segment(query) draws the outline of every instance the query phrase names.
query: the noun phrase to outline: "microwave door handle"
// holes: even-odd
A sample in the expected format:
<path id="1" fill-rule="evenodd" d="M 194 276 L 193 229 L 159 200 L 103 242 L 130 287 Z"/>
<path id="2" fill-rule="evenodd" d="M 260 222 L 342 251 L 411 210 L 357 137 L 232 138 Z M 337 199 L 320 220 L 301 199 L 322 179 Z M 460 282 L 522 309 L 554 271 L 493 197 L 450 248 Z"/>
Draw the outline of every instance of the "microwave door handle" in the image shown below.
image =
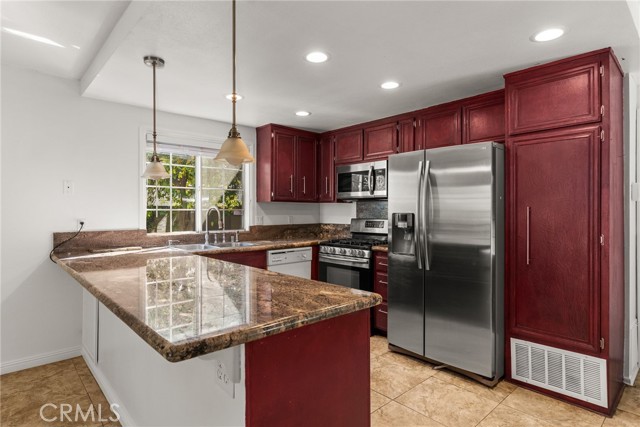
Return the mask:
<path id="1" fill-rule="evenodd" d="M 368 176 L 369 194 L 372 195 L 374 194 L 374 184 L 372 180 L 373 178 L 374 167 L 372 164 L 369 168 Z"/>
<path id="2" fill-rule="evenodd" d="M 422 210 L 422 216 L 421 220 L 423 232 L 420 233 L 422 247 L 421 251 L 424 255 L 425 262 L 425 270 L 430 270 L 430 260 L 428 240 L 428 218 L 427 216 L 433 202 L 428 196 L 429 192 L 428 191 L 430 183 L 430 161 L 425 161 L 425 171 L 423 175 L 423 183 L 421 187 L 423 193 L 421 196 L 424 206 Z"/>
<path id="3" fill-rule="evenodd" d="M 421 198 L 422 190 L 421 190 L 423 178 L 423 161 L 418 161 L 418 186 L 416 198 L 416 216 L 414 230 L 414 241 L 415 253 L 417 264 L 418 269 L 421 270 L 423 269 L 422 260 L 422 254 L 420 242 L 421 236 L 421 220 L 422 203 Z"/>

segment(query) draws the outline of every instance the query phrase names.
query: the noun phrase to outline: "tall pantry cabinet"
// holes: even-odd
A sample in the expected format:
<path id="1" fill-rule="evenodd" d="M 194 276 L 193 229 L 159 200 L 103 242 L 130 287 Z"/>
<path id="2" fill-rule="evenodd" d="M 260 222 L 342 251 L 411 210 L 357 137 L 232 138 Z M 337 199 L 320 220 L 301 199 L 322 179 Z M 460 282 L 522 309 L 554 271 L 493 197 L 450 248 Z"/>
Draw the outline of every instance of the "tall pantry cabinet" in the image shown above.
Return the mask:
<path id="1" fill-rule="evenodd" d="M 612 413 L 622 390 L 624 290 L 623 241 L 622 71 L 612 51 L 604 49 L 505 75 L 508 172 L 508 217 L 506 310 L 507 342 L 507 376 L 520 384 L 603 413 Z"/>

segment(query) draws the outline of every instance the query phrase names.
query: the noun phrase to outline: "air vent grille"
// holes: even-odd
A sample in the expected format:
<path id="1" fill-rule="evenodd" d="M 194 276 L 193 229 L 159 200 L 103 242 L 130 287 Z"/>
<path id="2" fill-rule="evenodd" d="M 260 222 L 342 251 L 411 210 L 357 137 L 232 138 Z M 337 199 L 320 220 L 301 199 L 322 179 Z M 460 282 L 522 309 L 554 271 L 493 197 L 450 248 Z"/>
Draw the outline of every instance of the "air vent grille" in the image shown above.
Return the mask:
<path id="1" fill-rule="evenodd" d="M 598 405 L 607 408 L 606 375 L 606 360 L 512 338 L 511 345 L 512 363 L 512 375 L 514 379 Z"/>

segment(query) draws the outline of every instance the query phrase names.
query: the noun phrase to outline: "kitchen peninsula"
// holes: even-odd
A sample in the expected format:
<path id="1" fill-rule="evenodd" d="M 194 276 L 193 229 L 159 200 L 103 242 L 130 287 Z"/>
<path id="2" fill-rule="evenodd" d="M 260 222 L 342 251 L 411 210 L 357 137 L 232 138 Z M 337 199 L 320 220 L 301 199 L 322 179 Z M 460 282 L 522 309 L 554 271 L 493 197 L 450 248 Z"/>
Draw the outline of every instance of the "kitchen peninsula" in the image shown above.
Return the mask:
<path id="1" fill-rule="evenodd" d="M 131 253 L 55 257 L 57 263 L 83 286 L 83 356 L 111 403 L 117 404 L 123 425 L 359 425 L 369 425 L 369 308 L 381 302 L 379 295 L 285 275 L 192 254 L 181 250 L 165 249 L 147 249 Z"/>

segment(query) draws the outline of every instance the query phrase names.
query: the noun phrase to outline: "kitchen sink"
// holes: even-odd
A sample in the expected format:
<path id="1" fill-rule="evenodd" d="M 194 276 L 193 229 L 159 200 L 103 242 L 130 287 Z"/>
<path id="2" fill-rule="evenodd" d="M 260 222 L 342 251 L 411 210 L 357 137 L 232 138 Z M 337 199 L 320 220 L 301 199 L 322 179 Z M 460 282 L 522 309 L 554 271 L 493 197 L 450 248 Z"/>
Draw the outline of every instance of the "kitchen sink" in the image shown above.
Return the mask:
<path id="1" fill-rule="evenodd" d="M 217 247 L 219 246 L 210 245 L 206 244 L 183 244 L 179 245 L 175 245 L 169 246 L 172 248 L 179 249 L 187 251 L 201 251 L 218 248 Z"/>
<path id="2" fill-rule="evenodd" d="M 253 246 L 256 244 L 252 242 L 224 242 L 222 243 L 217 243 L 213 245 L 213 248 L 219 248 L 238 247 L 242 247 Z"/>

